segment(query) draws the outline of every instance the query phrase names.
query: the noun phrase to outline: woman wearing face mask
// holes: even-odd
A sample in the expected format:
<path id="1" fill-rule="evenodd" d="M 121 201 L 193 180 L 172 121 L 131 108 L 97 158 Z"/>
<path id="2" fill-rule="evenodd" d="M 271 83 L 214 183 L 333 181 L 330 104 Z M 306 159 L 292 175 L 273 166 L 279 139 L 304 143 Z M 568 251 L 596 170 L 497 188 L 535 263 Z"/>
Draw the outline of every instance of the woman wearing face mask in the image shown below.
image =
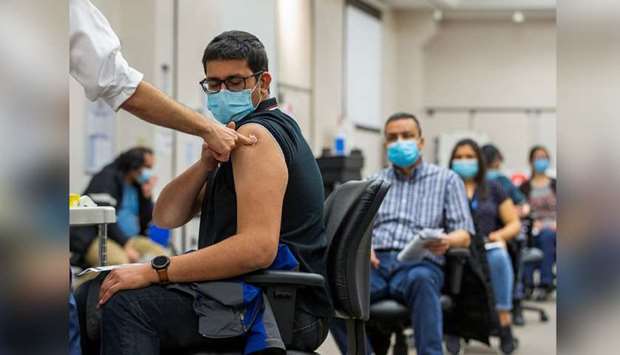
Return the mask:
<path id="1" fill-rule="evenodd" d="M 550 177 L 546 173 L 550 165 L 550 156 L 548 150 L 542 146 L 534 146 L 529 152 L 529 161 L 532 171 L 532 178 L 521 185 L 520 189 L 527 198 L 531 207 L 532 231 L 534 238 L 535 246 L 543 251 L 544 257 L 540 265 L 525 265 L 523 275 L 526 292 L 530 294 L 534 286 L 533 281 L 533 276 L 535 269 L 540 269 L 540 279 L 539 290 L 537 300 L 546 300 L 553 289 L 553 265 L 555 261 L 556 235 L 557 230 L 556 219 L 556 207 L 557 203 L 556 192 L 556 180 Z"/>
<path id="2" fill-rule="evenodd" d="M 485 247 L 499 320 L 499 334 L 501 343 L 500 347 L 504 354 L 510 354 L 517 348 L 517 343 L 512 334 L 512 321 L 511 316 L 514 275 L 510 258 L 506 248 L 506 241 L 516 237 L 520 230 L 520 221 L 514 205 L 499 183 L 486 179 L 486 170 L 481 151 L 477 143 L 470 139 L 465 139 L 458 142 L 452 152 L 449 167 L 463 179 L 472 214 L 478 235 L 485 238 Z"/>

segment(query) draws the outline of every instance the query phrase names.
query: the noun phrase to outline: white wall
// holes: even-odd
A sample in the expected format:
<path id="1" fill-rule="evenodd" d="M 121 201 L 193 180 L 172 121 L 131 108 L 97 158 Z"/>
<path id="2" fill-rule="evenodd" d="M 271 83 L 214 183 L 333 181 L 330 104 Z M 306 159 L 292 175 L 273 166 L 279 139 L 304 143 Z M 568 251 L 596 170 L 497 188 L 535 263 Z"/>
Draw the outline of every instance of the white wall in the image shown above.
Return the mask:
<path id="1" fill-rule="evenodd" d="M 313 83 L 314 74 L 313 61 L 313 0 L 277 0 L 277 46 L 278 66 L 277 70 L 279 79 L 277 84 L 281 108 L 289 113 L 298 123 L 308 143 L 313 147 L 316 136 L 313 118 L 313 94 L 314 90 Z"/>
<path id="2" fill-rule="evenodd" d="M 122 52 L 125 57 L 132 66 L 144 73 L 145 80 L 153 82 L 157 58 L 155 51 L 156 30 L 155 11 L 156 2 L 148 0 L 138 0 L 123 2 L 119 0 L 92 0 L 93 4 L 104 14 L 121 40 Z M 85 127 L 84 123 L 87 107 L 87 100 L 81 87 L 74 80 L 70 78 L 70 134 L 71 138 L 70 169 L 70 191 L 80 193 L 86 186 L 91 176 L 84 172 L 85 138 Z M 115 149 L 117 153 L 137 145 L 153 146 L 154 127 L 142 121 L 123 111 L 119 111 L 116 115 Z M 165 161 L 157 161 L 158 169 L 167 166 Z"/>
<path id="3" fill-rule="evenodd" d="M 422 101 L 424 106 L 475 107 L 556 107 L 556 57 L 555 44 L 556 28 L 554 19 L 529 21 L 519 25 L 508 21 L 488 20 L 450 20 L 442 22 L 424 48 L 423 64 L 424 68 Z M 505 168 L 510 171 L 527 171 L 527 151 L 532 145 L 541 143 L 549 147 L 555 159 L 556 154 L 555 113 L 547 113 L 540 115 L 520 113 L 479 113 L 472 117 L 467 113 L 438 113 L 429 118 L 422 114 L 427 146 L 425 154 L 433 160 L 432 140 L 441 133 L 459 130 L 471 130 L 488 135 L 491 141 L 498 145 L 505 157 Z M 400 57 L 407 57 L 409 53 L 402 53 Z"/>

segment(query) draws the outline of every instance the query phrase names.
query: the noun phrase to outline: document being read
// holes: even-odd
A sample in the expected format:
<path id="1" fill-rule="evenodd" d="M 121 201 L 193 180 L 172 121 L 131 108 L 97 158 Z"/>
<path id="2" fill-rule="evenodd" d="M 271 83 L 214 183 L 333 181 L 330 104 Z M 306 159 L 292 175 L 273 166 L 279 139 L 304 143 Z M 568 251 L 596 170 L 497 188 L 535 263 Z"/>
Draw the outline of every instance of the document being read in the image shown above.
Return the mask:
<path id="1" fill-rule="evenodd" d="M 397 260 L 403 262 L 420 262 L 424 257 L 429 255 L 431 253 L 425 248 L 425 244 L 430 241 L 436 241 L 441 240 L 444 233 L 444 229 L 423 229 L 411 240 L 397 256 Z"/>

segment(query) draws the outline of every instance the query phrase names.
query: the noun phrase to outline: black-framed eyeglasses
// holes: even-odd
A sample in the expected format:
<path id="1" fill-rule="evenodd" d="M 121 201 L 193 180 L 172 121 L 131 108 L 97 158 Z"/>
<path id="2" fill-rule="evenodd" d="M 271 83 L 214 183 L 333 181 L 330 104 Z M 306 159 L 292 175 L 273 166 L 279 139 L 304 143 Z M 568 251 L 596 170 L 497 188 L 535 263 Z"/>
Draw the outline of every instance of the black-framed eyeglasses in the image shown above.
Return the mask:
<path id="1" fill-rule="evenodd" d="M 247 87 L 247 80 L 253 77 L 257 77 L 264 73 L 264 71 L 260 71 L 246 77 L 242 77 L 236 76 L 229 77 L 223 80 L 212 78 L 211 79 L 207 78 L 203 79 L 199 83 L 204 92 L 208 94 L 212 94 L 216 93 L 220 91 L 223 83 L 227 90 L 234 92 L 245 90 Z"/>

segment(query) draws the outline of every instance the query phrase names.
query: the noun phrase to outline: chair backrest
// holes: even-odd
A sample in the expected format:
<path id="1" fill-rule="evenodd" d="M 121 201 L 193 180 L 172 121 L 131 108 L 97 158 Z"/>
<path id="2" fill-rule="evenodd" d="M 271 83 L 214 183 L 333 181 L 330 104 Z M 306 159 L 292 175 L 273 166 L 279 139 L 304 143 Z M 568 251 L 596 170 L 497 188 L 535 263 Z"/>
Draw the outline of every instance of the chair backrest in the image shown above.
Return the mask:
<path id="1" fill-rule="evenodd" d="M 349 181 L 335 189 L 330 195 L 325 203 L 325 221 L 328 246 L 327 255 L 327 276 L 332 299 L 337 312 L 349 318 L 367 320 L 369 316 L 370 290 L 369 280 L 370 264 L 370 249 L 372 222 L 389 188 L 389 183 L 381 180 L 370 181 Z"/>

